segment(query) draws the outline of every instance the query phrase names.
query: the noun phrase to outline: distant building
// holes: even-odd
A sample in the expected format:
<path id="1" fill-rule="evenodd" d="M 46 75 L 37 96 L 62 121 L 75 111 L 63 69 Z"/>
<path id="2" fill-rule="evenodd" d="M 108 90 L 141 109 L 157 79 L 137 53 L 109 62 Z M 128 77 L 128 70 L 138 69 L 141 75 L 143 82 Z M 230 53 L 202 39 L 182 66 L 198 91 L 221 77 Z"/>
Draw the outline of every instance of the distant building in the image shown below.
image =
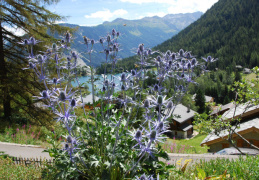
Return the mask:
<path id="1" fill-rule="evenodd" d="M 210 96 L 206 96 L 205 94 L 205 101 L 206 103 L 210 102 L 214 102 L 214 98 Z M 195 101 L 196 94 L 194 94 L 192 98 L 193 101 Z"/>
<path id="2" fill-rule="evenodd" d="M 241 118 L 240 123 L 240 128 L 235 131 L 245 138 L 251 143 L 256 146 L 259 147 L 259 105 L 252 105 L 247 107 L 247 104 L 243 104 L 236 107 L 232 105 L 229 110 L 225 111 L 222 117 L 226 118 L 226 121 L 233 119 Z M 230 145 L 228 141 L 224 140 L 228 135 L 226 131 L 222 130 L 218 135 L 211 133 L 202 141 L 201 146 L 206 145 L 210 147 L 209 151 L 212 152 L 216 152 L 220 150 L 225 148 L 230 147 Z M 233 138 L 233 139 L 238 147 L 249 147 L 249 144 L 245 142 L 245 141 L 235 134 L 234 133 Z"/>
<path id="3" fill-rule="evenodd" d="M 251 72 L 252 71 L 248 68 L 244 68 L 243 71 L 244 74 L 250 74 Z"/>
<path id="4" fill-rule="evenodd" d="M 170 122 L 170 129 L 172 132 L 171 136 L 178 138 L 186 138 L 192 136 L 193 132 L 193 119 L 195 115 L 196 112 L 185 106 L 181 104 L 179 104 L 174 108 L 176 109 L 172 109 L 169 111 L 167 110 L 163 113 L 173 118 L 167 120 Z"/>

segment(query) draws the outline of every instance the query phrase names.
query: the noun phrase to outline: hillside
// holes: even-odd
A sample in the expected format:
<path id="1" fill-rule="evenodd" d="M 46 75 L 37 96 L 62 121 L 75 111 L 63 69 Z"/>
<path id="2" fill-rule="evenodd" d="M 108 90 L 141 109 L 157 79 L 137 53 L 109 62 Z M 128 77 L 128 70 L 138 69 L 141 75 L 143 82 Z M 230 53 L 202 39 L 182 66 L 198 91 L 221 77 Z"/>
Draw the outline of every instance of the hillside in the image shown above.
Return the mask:
<path id="1" fill-rule="evenodd" d="M 153 47 L 161 43 L 170 38 L 176 34 L 181 30 L 199 18 L 202 14 L 202 12 L 194 12 L 196 13 L 177 14 L 173 14 L 167 15 L 161 18 L 157 16 L 151 17 L 147 17 L 137 20 L 127 20 L 119 18 L 111 22 L 105 22 L 100 25 L 91 27 L 81 26 L 69 24 L 63 24 L 61 25 L 72 27 L 78 27 L 78 31 L 73 35 L 74 42 L 71 46 L 72 49 L 76 49 L 79 53 L 83 53 L 86 47 L 79 42 L 83 42 L 82 37 L 85 36 L 91 39 L 98 41 L 100 37 L 105 35 L 113 29 L 120 32 L 122 34 L 119 40 L 122 50 L 119 54 L 121 58 L 125 58 L 134 55 L 131 49 L 137 48 L 140 43 L 144 43 L 146 47 Z M 94 66 L 98 66 L 105 61 L 105 55 L 98 53 L 101 49 L 100 44 L 96 44 L 94 48 L 97 53 L 94 52 L 92 58 L 93 58 Z M 83 60 L 87 63 L 83 54 Z"/>
<path id="2" fill-rule="evenodd" d="M 211 55 L 220 59 L 212 68 L 217 67 L 224 69 L 228 68 L 233 71 L 236 65 L 240 65 L 251 68 L 259 64 L 259 51 L 258 53 L 259 45 L 259 0 L 220 0 L 215 4 L 198 20 L 190 25 L 175 36 L 154 48 L 165 52 L 168 48 L 173 51 L 177 51 L 181 48 L 187 51 L 191 51 L 199 58 L 202 56 Z"/>

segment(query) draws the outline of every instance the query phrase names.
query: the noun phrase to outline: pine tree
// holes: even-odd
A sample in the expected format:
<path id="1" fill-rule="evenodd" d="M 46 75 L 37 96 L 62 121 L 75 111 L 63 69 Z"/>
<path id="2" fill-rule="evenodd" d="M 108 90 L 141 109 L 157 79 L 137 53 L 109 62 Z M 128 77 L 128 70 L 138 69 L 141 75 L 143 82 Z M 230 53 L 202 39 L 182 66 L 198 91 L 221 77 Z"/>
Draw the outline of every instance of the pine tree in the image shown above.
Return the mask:
<path id="1" fill-rule="evenodd" d="M 27 59 L 25 56 L 24 47 L 23 47 L 17 43 L 21 42 L 22 38 L 14 33 L 11 29 L 19 29 L 25 32 L 24 38 L 28 38 L 32 36 L 36 39 L 42 42 L 38 50 L 43 50 L 45 45 L 54 40 L 55 40 L 52 36 L 47 34 L 47 31 L 54 33 L 55 32 L 61 33 L 69 30 L 54 23 L 65 19 L 47 10 L 44 5 L 49 5 L 58 2 L 57 0 L 1 0 L 0 3 L 0 79 L 1 83 L 0 90 L 0 109 L 2 113 L 0 115 L 5 119 L 10 119 L 11 116 L 19 116 L 18 120 L 25 119 L 38 119 L 44 115 L 48 115 L 47 111 L 38 108 L 32 103 L 31 96 L 33 95 L 41 89 L 41 85 L 35 81 L 33 73 L 29 71 L 24 71 L 21 69 L 27 65 Z"/>
<path id="2" fill-rule="evenodd" d="M 196 93 L 195 100 L 195 104 L 198 108 L 198 113 L 203 113 L 205 110 L 205 100 L 206 102 L 205 97 L 204 91 L 200 88 L 199 88 Z"/>

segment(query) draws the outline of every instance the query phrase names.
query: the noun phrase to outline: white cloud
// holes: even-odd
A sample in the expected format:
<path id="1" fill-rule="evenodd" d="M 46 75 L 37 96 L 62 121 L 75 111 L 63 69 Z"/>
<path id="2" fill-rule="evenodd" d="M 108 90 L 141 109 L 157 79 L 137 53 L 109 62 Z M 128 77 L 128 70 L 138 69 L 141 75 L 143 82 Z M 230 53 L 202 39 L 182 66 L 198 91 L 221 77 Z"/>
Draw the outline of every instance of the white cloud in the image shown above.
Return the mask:
<path id="1" fill-rule="evenodd" d="M 58 24 L 65 23 L 65 21 L 55 21 L 54 24 Z"/>
<path id="2" fill-rule="evenodd" d="M 215 3 L 219 0 L 119 0 L 122 2 L 127 2 L 136 4 L 151 3 L 157 3 L 166 4 L 170 5 L 169 9 L 168 7 L 169 13 L 182 13 L 200 11 L 204 12 L 208 9 Z"/>
<path id="3" fill-rule="evenodd" d="M 145 17 L 153 17 L 154 16 L 163 17 L 168 14 L 164 12 L 158 12 L 156 13 L 147 13 Z"/>
<path id="4" fill-rule="evenodd" d="M 111 10 L 105 9 L 107 10 L 99 11 L 98 11 L 89 15 L 86 15 L 83 17 L 88 18 L 99 18 L 103 20 L 103 21 L 107 21 L 113 19 L 111 18 L 120 17 L 128 13 L 126 10 L 122 9 L 115 10 L 114 12 L 109 11 Z"/>
<path id="5" fill-rule="evenodd" d="M 7 26 L 4 26 L 4 30 L 5 29 L 10 32 L 11 32 L 17 36 L 23 36 L 25 33 L 25 31 L 20 28 L 15 28 Z"/>

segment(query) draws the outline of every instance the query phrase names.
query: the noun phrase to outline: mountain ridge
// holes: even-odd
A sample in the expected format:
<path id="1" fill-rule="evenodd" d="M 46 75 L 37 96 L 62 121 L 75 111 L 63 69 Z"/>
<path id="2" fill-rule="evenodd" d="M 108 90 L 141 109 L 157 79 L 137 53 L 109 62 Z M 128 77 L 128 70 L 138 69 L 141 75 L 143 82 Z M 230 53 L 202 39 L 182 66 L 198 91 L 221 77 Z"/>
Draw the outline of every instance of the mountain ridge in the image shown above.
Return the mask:
<path id="1" fill-rule="evenodd" d="M 86 51 L 85 46 L 78 41 L 83 41 L 82 37 L 85 36 L 89 38 L 98 41 L 101 36 L 104 36 L 108 33 L 113 29 L 117 31 L 121 32 L 122 36 L 119 38 L 119 42 L 122 46 L 123 50 L 119 52 L 120 58 L 125 58 L 134 55 L 132 51 L 133 48 L 137 48 L 140 43 L 144 43 L 146 47 L 150 47 L 151 48 L 157 45 L 170 38 L 179 32 L 183 27 L 187 26 L 202 15 L 202 12 L 194 12 L 196 13 L 177 14 L 175 15 L 165 16 L 165 19 L 158 17 L 145 17 L 141 19 L 137 20 L 126 20 L 122 18 L 118 18 L 110 22 L 105 22 L 102 24 L 95 26 L 81 26 L 77 25 L 64 23 L 60 25 L 78 28 L 78 29 L 73 36 L 76 40 L 71 44 L 71 48 L 81 53 Z M 105 61 L 105 55 L 98 53 L 93 53 L 92 56 L 93 61 L 93 66 L 98 66 Z M 98 52 L 103 51 L 100 45 L 96 44 L 94 47 L 95 51 Z M 82 58 L 88 66 L 87 56 L 82 55 Z M 172 21 L 169 17 L 171 17 Z"/>

